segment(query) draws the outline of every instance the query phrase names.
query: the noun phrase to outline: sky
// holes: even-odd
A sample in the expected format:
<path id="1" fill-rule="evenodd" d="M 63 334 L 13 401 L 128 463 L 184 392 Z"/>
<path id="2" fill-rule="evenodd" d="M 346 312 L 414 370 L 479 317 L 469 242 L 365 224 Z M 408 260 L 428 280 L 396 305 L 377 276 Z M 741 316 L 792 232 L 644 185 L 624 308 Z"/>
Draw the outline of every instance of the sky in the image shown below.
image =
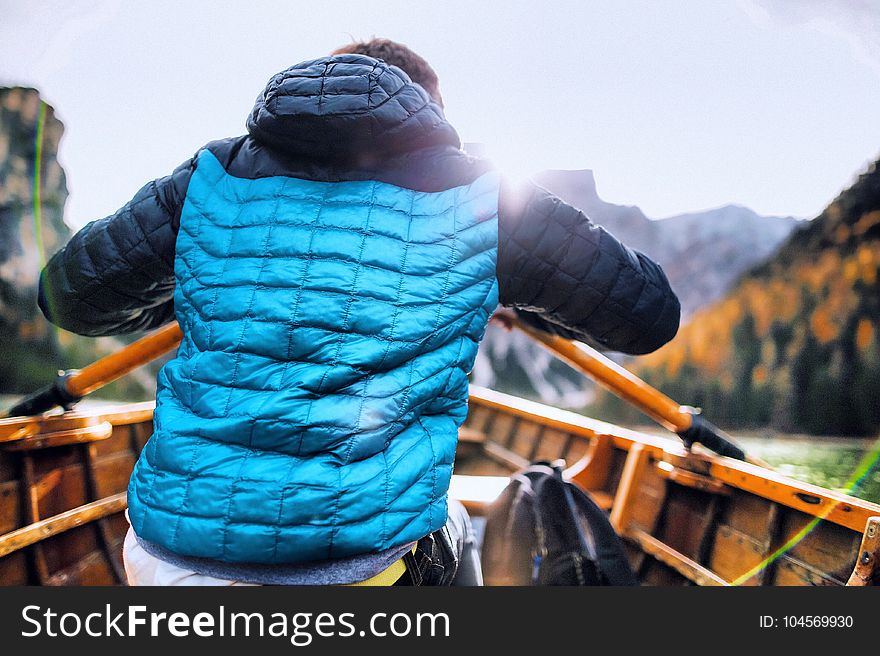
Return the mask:
<path id="1" fill-rule="evenodd" d="M 610 202 L 639 206 L 653 219 L 737 202 L 763 214 L 815 217 L 880 151 L 880 0 L 732 0 L 430 1 L 326 1 L 268 0 L 230 1 L 0 0 L 0 83 L 38 87 L 66 126 L 60 152 L 71 192 L 65 220 L 74 228 L 114 212 L 147 181 L 166 174 L 210 140 L 240 134 L 254 99 L 272 74 L 296 62 L 320 56 L 351 40 L 383 35 L 406 43 L 430 61 L 439 74 L 448 117 L 464 141 L 485 143 L 497 165 L 514 176 L 546 168 L 593 169 L 601 197 Z"/>

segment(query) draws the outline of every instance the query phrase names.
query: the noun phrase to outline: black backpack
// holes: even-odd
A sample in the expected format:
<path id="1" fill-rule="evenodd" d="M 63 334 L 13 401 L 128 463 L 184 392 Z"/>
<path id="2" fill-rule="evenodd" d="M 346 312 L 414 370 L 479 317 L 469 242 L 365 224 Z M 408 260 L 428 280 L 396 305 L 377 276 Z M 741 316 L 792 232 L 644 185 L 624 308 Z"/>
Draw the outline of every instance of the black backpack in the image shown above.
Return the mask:
<path id="1" fill-rule="evenodd" d="M 605 512 L 579 487 L 563 479 L 563 462 L 536 463 L 513 475 L 511 481 L 488 511 L 482 550 L 482 567 L 486 585 L 614 585 L 623 586 L 638 585 L 638 580 L 629 565 L 623 550 L 623 544 L 611 525 Z"/>

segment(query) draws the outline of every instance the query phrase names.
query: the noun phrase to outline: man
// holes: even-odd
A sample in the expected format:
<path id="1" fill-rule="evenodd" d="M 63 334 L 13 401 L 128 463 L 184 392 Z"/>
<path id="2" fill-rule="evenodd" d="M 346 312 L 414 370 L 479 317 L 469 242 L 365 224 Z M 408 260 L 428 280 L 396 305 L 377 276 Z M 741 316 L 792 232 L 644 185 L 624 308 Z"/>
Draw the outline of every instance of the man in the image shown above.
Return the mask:
<path id="1" fill-rule="evenodd" d="M 659 266 L 629 249 L 578 211 L 539 187 L 508 188 L 488 163 L 463 154 L 455 129 L 445 120 L 436 76 L 426 61 L 401 44 L 375 39 L 287 69 L 270 79 L 247 120 L 248 135 L 211 142 L 167 177 L 149 183 L 113 216 L 88 224 L 50 261 L 42 275 L 40 305 L 51 322 L 84 335 L 110 335 L 154 328 L 176 318 L 185 334 L 177 355 L 159 373 L 154 433 L 137 462 L 129 487 L 130 531 L 124 551 L 131 583 L 362 583 L 439 584 L 480 581 L 466 514 L 446 501 L 459 427 L 466 415 L 468 375 L 490 316 L 500 302 L 534 325 L 618 351 L 644 354 L 670 340 L 678 330 L 679 304 Z"/>

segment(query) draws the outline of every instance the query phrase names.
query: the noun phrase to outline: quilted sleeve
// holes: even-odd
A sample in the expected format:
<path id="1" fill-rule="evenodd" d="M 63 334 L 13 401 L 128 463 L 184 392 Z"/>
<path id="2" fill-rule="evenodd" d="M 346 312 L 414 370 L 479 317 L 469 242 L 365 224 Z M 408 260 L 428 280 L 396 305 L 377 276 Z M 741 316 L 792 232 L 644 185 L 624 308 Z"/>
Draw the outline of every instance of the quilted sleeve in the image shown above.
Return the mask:
<path id="1" fill-rule="evenodd" d="M 132 200 L 111 216 L 89 223 L 73 236 L 66 245 L 51 258 L 40 275 L 38 306 L 49 321 L 69 331 L 88 336 L 116 335 L 155 328 L 173 319 L 174 264 L 175 244 L 183 202 L 194 166 L 193 157 L 175 170 L 172 174 L 149 183 L 139 190 Z"/>
<path id="2" fill-rule="evenodd" d="M 661 268 L 646 256 L 627 247 L 603 228 L 594 224 L 580 211 L 532 182 L 518 187 L 502 186 L 499 199 L 499 237 L 497 271 L 501 304 L 516 309 L 518 316 L 531 325 L 568 338 L 588 342 L 602 349 L 634 354 L 644 354 L 655 350 L 676 336 L 680 318 L 680 304 Z"/>

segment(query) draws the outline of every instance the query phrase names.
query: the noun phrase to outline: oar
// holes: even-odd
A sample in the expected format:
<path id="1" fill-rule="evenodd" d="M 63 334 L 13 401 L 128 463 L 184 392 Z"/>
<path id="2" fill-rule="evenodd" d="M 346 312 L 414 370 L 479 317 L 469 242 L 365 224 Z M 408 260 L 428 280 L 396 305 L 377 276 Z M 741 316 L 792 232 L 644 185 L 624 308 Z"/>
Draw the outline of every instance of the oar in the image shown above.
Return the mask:
<path id="1" fill-rule="evenodd" d="M 632 404 L 666 428 L 678 434 L 689 448 L 693 443 L 700 443 L 719 454 L 767 467 L 766 463 L 754 457 L 748 456 L 734 440 L 702 417 L 696 409 L 681 405 L 589 346 L 546 333 L 525 324 L 510 313 L 505 312 L 494 315 L 502 323 L 519 329 L 575 368 L 590 376 L 605 388 Z M 62 371 L 51 384 L 28 396 L 0 416 L 28 416 L 45 412 L 57 406 L 68 408 L 86 395 L 108 384 L 178 346 L 182 338 L 182 333 L 177 323 L 171 323 L 80 370 Z"/>
<path id="2" fill-rule="evenodd" d="M 182 332 L 176 322 L 165 326 L 119 350 L 96 361 L 80 370 L 62 371 L 51 384 L 26 397 L 0 416 L 28 416 L 45 412 L 58 406 L 68 408 L 88 394 L 108 384 L 176 347 L 182 339 Z"/>
<path id="3" fill-rule="evenodd" d="M 677 433 L 689 449 L 695 443 L 699 443 L 719 454 L 769 468 L 767 464 L 757 458 L 746 455 L 744 451 L 731 437 L 702 417 L 697 409 L 679 404 L 629 371 L 589 346 L 541 331 L 526 324 L 511 313 L 505 311 L 494 315 L 499 322 L 518 329 L 539 343 L 574 368 L 586 374 L 611 392 L 632 404 L 670 431 Z"/>

